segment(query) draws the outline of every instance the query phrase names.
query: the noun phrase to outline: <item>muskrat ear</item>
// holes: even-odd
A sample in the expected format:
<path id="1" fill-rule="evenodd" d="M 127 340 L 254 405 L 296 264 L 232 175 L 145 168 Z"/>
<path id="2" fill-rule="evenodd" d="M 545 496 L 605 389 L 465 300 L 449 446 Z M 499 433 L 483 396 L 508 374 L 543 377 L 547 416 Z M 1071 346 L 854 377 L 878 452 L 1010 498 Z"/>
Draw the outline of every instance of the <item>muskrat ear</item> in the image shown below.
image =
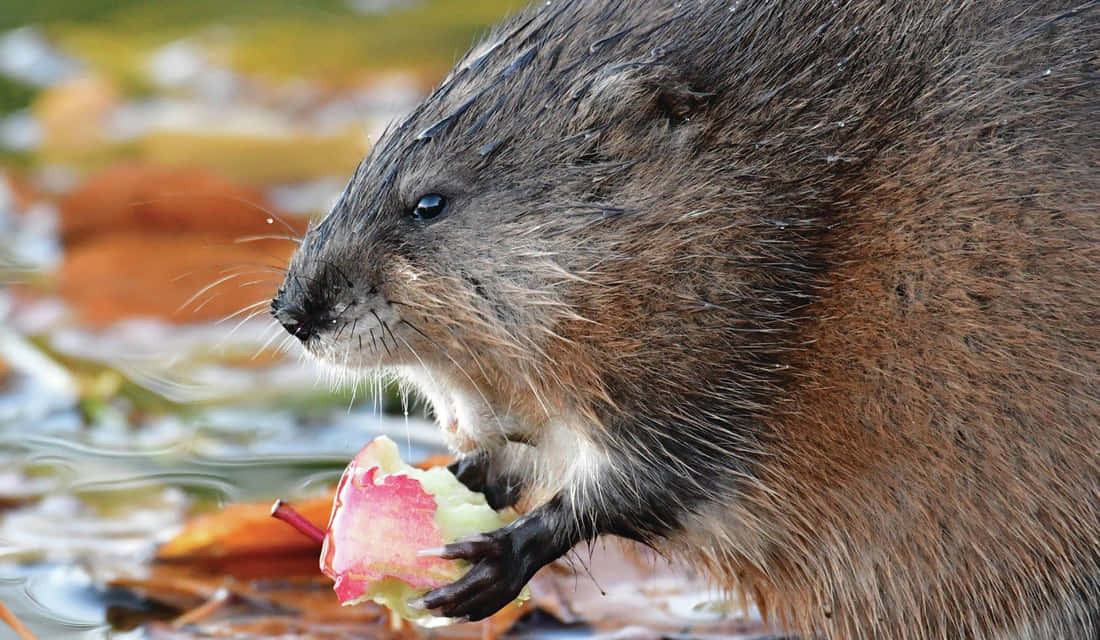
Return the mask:
<path id="1" fill-rule="evenodd" d="M 573 96 L 578 102 L 577 115 L 586 126 L 598 126 L 622 120 L 636 124 L 645 120 L 657 121 L 670 128 L 676 128 L 691 121 L 694 115 L 705 109 L 715 94 L 707 91 L 680 70 L 670 66 L 650 63 L 643 63 L 635 65 L 617 65 L 604 70 L 600 77 L 577 90 Z"/>
<path id="2" fill-rule="evenodd" d="M 666 119 L 671 127 L 676 127 L 689 122 L 694 115 L 703 110 L 715 93 L 698 90 L 685 82 L 675 82 L 654 87 L 653 101 L 651 109 L 655 114 Z"/>

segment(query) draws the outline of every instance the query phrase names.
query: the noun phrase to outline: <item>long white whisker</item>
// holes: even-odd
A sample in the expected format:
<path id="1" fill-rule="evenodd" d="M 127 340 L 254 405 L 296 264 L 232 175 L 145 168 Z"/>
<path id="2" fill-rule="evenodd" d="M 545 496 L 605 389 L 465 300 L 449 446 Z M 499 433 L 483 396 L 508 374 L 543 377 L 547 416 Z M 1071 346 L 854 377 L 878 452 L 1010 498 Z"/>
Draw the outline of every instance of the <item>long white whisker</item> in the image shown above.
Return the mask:
<path id="1" fill-rule="evenodd" d="M 255 360 L 261 353 L 265 352 L 274 340 L 279 337 L 280 332 L 276 331 L 271 337 L 266 340 L 253 356 L 251 359 Z M 286 350 L 285 344 L 287 339 L 293 337 L 288 332 L 284 337 L 280 345 L 279 350 L 284 351 Z M 278 321 L 273 319 L 273 323 L 281 329 L 282 328 Z"/>
<path id="2" fill-rule="evenodd" d="M 271 301 L 264 299 L 248 305 L 247 305 L 236 311 L 216 321 L 214 324 L 219 325 L 224 323 L 238 316 L 262 305 L 266 305 Z"/>
<path id="3" fill-rule="evenodd" d="M 211 283 L 203 287 L 197 292 L 189 298 L 175 310 L 175 314 L 183 310 L 197 299 L 215 287 L 228 281 L 241 276 L 243 273 L 233 273 L 218 279 Z M 207 300 L 195 310 L 198 311 L 210 301 Z"/>

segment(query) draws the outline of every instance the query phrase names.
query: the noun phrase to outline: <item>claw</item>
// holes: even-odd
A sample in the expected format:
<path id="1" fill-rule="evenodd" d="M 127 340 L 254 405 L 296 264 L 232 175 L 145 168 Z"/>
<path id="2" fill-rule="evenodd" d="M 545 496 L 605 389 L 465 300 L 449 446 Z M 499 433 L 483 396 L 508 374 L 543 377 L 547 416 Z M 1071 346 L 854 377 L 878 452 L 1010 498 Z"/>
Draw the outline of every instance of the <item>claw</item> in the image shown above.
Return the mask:
<path id="1" fill-rule="evenodd" d="M 455 582 L 438 588 L 430 592 L 423 597 L 423 605 L 430 609 L 442 609 L 448 617 L 469 614 L 470 606 L 482 597 L 491 596 L 495 586 L 500 585 L 502 577 L 498 568 L 483 564 L 473 566 L 467 574 Z"/>
<path id="2" fill-rule="evenodd" d="M 442 548 L 441 553 L 433 554 L 446 559 L 463 559 L 472 561 L 480 559 L 494 559 L 503 556 L 502 543 L 496 539 L 483 535 L 464 538 L 446 545 Z M 433 549 L 425 550 L 425 556 L 427 551 L 436 551 Z"/>
<path id="3" fill-rule="evenodd" d="M 527 515 L 504 528 L 489 533 L 461 539 L 446 545 L 441 549 L 424 549 L 419 554 L 470 561 L 471 566 L 467 573 L 454 582 L 430 591 L 411 605 L 434 611 L 445 617 L 480 620 L 488 617 L 516 598 L 535 570 L 560 556 L 566 549 L 555 537 L 555 531 L 546 524 L 545 516 L 536 513 Z"/>

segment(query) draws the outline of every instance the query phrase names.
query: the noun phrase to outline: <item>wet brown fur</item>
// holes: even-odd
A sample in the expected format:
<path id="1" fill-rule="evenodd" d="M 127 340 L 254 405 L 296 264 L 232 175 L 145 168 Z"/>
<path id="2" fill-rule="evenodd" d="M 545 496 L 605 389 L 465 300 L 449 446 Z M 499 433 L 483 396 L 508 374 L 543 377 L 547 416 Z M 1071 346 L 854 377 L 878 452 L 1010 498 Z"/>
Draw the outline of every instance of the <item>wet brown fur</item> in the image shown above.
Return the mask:
<path id="1" fill-rule="evenodd" d="M 784 629 L 827 639 L 1095 639 L 1100 637 L 1100 108 L 1097 89 L 1100 33 L 1097 3 L 1037 2 L 552 2 L 513 18 L 470 55 L 425 104 L 379 142 L 335 211 L 309 235 L 287 281 L 374 283 L 391 314 L 354 348 L 347 338 L 311 347 L 324 358 L 353 367 L 423 366 L 484 398 L 503 435 L 521 431 L 534 450 L 492 442 L 529 473 L 534 493 L 570 495 L 578 521 L 620 512 L 648 514 L 642 536 L 707 568 L 721 585 L 754 593 Z M 536 444 L 554 427 L 568 429 L 607 462 L 598 477 L 577 479 Z M 420 192 L 454 192 L 451 217 L 420 231 L 404 225 L 401 217 Z"/>

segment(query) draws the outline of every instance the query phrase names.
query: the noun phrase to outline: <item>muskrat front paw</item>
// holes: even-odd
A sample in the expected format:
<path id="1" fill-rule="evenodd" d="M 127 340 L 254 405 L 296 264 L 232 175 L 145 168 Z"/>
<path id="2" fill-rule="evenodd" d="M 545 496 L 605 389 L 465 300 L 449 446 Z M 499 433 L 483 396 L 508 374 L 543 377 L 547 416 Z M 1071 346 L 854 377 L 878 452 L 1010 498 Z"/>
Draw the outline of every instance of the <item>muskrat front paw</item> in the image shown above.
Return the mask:
<path id="1" fill-rule="evenodd" d="M 520 483 L 513 478 L 496 470 L 492 460 L 488 455 L 480 454 L 472 454 L 464 457 L 449 465 L 448 469 L 467 487 L 473 491 L 481 493 L 485 496 L 487 502 L 494 510 L 498 510 L 515 505 L 522 493 Z"/>
<path id="2" fill-rule="evenodd" d="M 445 546 L 432 554 L 445 558 L 468 560 L 473 565 L 461 579 L 429 592 L 417 602 L 416 606 L 435 611 L 443 616 L 451 618 L 463 618 L 475 621 L 488 617 L 516 598 L 532 574 L 524 569 L 529 564 L 519 557 L 512 539 L 513 531 L 502 529 L 491 533 L 460 540 Z"/>

